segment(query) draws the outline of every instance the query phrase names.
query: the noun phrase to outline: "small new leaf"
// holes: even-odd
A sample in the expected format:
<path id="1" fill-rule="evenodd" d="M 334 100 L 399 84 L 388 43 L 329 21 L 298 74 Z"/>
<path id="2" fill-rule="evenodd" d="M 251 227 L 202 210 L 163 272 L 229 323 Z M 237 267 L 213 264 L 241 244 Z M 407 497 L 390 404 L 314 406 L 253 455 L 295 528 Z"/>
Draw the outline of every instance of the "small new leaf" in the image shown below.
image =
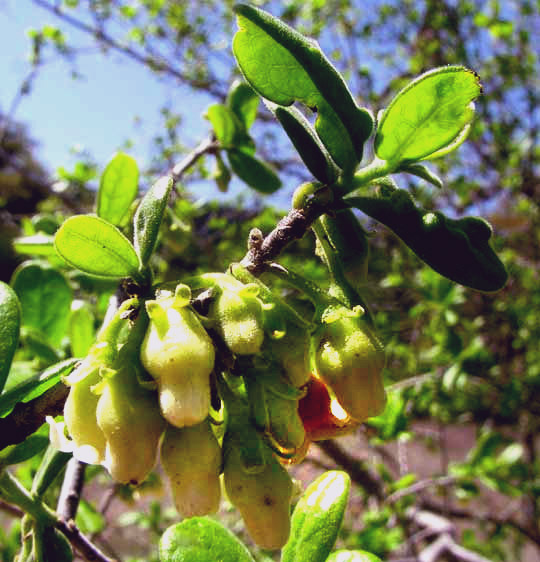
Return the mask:
<path id="1" fill-rule="evenodd" d="M 449 66 L 434 69 L 420 76 L 399 92 L 382 115 L 375 139 L 375 152 L 378 157 L 397 165 L 401 162 L 413 162 L 440 156 L 456 148 L 465 138 L 474 114 L 473 100 L 481 94 L 482 89 L 477 74 L 461 66 Z"/>
<path id="2" fill-rule="evenodd" d="M 97 196 L 97 215 L 101 218 L 115 225 L 119 225 L 137 196 L 139 175 L 138 167 L 136 161 L 130 156 L 121 152 L 117 152 L 108 163 L 100 179 L 100 185 Z"/>
<path id="3" fill-rule="evenodd" d="M 134 244 L 136 253 L 139 257 L 142 266 L 146 266 L 156 246 L 159 232 L 169 197 L 174 181 L 172 177 L 162 177 L 148 190 L 138 207 L 134 217 Z"/>
<path id="4" fill-rule="evenodd" d="M 55 238 L 55 248 L 57 252 L 67 263 L 89 275 L 106 278 L 118 278 L 134 276 L 138 272 L 139 262 L 135 250 L 127 238 L 113 225 L 98 217 L 90 215 L 80 215 L 69 218 L 65 221 L 57 232 Z"/>
<path id="5" fill-rule="evenodd" d="M 314 41 L 308 39 L 266 12 L 241 3 L 235 7 L 239 29 L 233 40 L 233 52 L 246 79 L 259 94 L 278 105 L 288 106 L 297 101 L 317 110 L 318 114 L 315 124 L 315 130 L 335 162 L 343 169 L 352 170 L 362 157 L 364 143 L 372 132 L 373 120 L 369 112 L 358 107 L 342 77 L 331 64 Z"/>

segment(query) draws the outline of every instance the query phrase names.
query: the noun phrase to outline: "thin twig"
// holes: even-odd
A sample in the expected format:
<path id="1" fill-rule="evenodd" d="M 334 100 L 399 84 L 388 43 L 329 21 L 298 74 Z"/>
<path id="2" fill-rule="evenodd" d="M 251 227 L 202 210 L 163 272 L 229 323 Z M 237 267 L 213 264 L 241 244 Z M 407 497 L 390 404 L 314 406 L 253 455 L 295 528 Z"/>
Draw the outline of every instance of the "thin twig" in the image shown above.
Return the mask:
<path id="1" fill-rule="evenodd" d="M 57 505 L 57 513 L 60 518 L 67 522 L 75 519 L 82 492 L 84 481 L 84 477 L 86 465 L 73 457 L 70 460 L 67 465 L 65 474 Z"/>

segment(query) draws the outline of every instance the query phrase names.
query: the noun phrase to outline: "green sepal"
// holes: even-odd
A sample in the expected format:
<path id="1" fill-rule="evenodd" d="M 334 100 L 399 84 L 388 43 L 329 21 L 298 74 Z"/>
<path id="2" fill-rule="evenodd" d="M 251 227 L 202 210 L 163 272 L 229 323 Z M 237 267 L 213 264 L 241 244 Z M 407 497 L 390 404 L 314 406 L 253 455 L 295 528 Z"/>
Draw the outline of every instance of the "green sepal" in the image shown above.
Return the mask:
<path id="1" fill-rule="evenodd" d="M 332 184 L 336 179 L 338 174 L 338 170 L 324 146 L 319 139 L 308 120 L 304 117 L 300 111 L 294 107 L 283 107 L 273 104 L 269 104 L 276 117 L 289 137 L 301 158 L 306 166 L 316 179 L 325 184 Z"/>
<path id="2" fill-rule="evenodd" d="M 352 207 L 357 208 L 387 226 L 409 246 L 419 257 L 440 274 L 458 283 L 485 292 L 493 292 L 502 288 L 508 279 L 506 269 L 489 244 L 489 240 L 492 234 L 491 228 L 485 220 L 475 217 L 467 217 L 455 220 L 448 218 L 440 212 L 431 212 L 416 206 L 408 191 L 388 187 L 380 190 L 378 196 L 348 197 L 343 199 Z"/>
<path id="3" fill-rule="evenodd" d="M 266 164 L 242 148 L 243 149 L 230 148 L 227 152 L 228 159 L 232 170 L 242 181 L 257 191 L 264 194 L 271 194 L 278 190 L 281 186 L 281 181 L 274 171 Z"/>
<path id="4" fill-rule="evenodd" d="M 18 345 L 21 320 L 21 307 L 17 296 L 11 287 L 0 280 L 0 394 L 3 389 L 10 370 L 13 357 Z"/>
<path id="5" fill-rule="evenodd" d="M 292 515 L 291 530 L 291 537 L 282 552 L 281 562 L 324 562 L 335 544 L 342 522 L 349 495 L 350 485 L 350 477 L 344 471 L 329 471 L 320 476 L 308 487 L 298 503 Z"/>
<path id="6" fill-rule="evenodd" d="M 344 170 L 352 170 L 362 158 L 363 145 L 373 130 L 373 118 L 367 110 L 358 107 L 342 77 L 325 56 L 314 41 L 305 37 L 263 10 L 243 4 L 235 6 L 239 29 L 233 40 L 233 52 L 246 79 L 259 94 L 278 105 L 288 106 L 297 100 L 318 111 L 315 129 L 321 140 L 336 163 Z"/>
<path id="7" fill-rule="evenodd" d="M 134 216 L 134 246 L 142 267 L 146 266 L 156 246 L 159 232 L 169 197 L 170 192 L 173 186 L 174 182 L 173 178 L 169 176 L 164 176 L 152 185 L 141 201 Z"/>
<path id="8" fill-rule="evenodd" d="M 192 517 L 169 527 L 162 535 L 159 544 L 159 562 L 206 562 L 219 558 L 220 562 L 255 562 L 243 543 L 232 533 L 220 523 L 208 517 Z"/>
<path id="9" fill-rule="evenodd" d="M 99 189 L 97 195 L 96 212 L 99 217 L 117 226 L 121 224 L 123 219 L 130 208 L 137 195 L 138 189 L 139 171 L 136 161 L 130 156 L 122 152 L 117 152 L 111 159 L 107 165 L 101 176 Z"/>

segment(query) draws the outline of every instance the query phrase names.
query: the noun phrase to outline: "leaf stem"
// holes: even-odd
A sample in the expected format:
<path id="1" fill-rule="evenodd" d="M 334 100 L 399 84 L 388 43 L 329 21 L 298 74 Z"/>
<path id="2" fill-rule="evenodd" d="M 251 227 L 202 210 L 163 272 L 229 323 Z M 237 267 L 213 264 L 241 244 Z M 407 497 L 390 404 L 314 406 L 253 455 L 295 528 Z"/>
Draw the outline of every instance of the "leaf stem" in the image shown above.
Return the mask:
<path id="1" fill-rule="evenodd" d="M 387 161 L 375 158 L 370 164 L 358 170 L 354 175 L 350 184 L 340 186 L 340 193 L 342 196 L 352 192 L 368 184 L 375 179 L 386 176 L 394 171 L 394 168 Z"/>

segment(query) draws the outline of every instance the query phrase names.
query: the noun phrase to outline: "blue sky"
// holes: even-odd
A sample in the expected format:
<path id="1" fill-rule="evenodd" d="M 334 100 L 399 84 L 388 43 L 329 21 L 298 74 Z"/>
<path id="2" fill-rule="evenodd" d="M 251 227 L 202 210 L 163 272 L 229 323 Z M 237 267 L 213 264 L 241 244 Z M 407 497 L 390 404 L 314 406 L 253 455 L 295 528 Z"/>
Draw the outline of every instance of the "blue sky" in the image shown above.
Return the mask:
<path id="1" fill-rule="evenodd" d="M 16 120 L 28 125 L 30 134 L 38 143 L 37 155 L 40 161 L 52 172 L 59 166 L 71 167 L 76 159 L 70 150 L 76 145 L 87 150 L 101 167 L 128 138 L 135 142 L 129 150 L 143 168 L 150 158 L 151 138 L 159 132 L 160 123 L 159 110 L 168 101 L 177 107 L 179 100 L 190 105 L 185 113 L 182 141 L 186 146 L 194 146 L 208 133 L 208 123 L 201 117 L 209 101 L 203 96 L 190 94 L 187 89 L 161 82 L 139 64 L 120 54 L 100 55 L 94 51 L 78 57 L 76 69 L 84 78 L 75 80 L 71 77 L 72 67 L 59 57 L 50 57 L 35 80 L 31 94 L 23 98 L 14 116 Z M 28 59 L 30 41 L 25 34 L 29 28 L 39 28 L 48 23 L 61 26 L 70 41 L 79 46 L 92 46 L 91 39 L 55 20 L 54 16 L 27 0 L 0 0 L 0 36 L 2 40 L 2 55 L 0 59 L 0 108 L 3 113 L 8 110 L 23 80 L 30 70 Z M 242 189 L 239 185 L 233 187 L 231 196 Z M 213 189 L 207 195 L 214 197 L 219 193 Z M 138 124 L 134 121 L 136 116 L 143 118 Z"/>

